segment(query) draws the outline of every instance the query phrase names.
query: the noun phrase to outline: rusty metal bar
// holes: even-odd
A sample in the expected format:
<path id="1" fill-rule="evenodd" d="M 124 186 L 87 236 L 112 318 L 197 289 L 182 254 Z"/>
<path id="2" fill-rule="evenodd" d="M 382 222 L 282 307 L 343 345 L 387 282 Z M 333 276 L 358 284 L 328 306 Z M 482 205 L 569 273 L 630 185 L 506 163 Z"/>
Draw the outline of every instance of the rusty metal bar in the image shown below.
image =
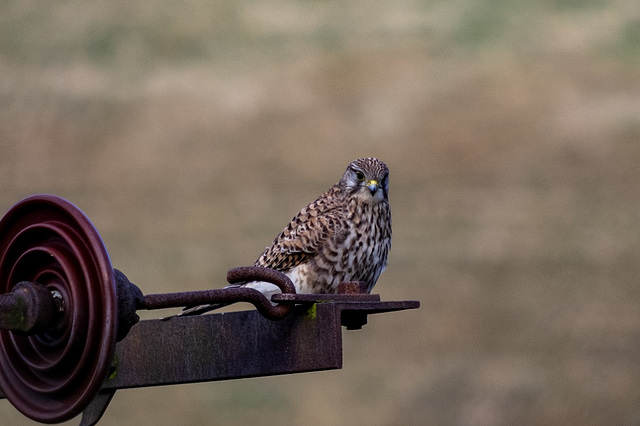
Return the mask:
<path id="1" fill-rule="evenodd" d="M 151 310 L 177 307 L 194 306 L 214 303 L 222 305 L 230 304 L 240 302 L 248 302 L 254 305 L 263 316 L 272 320 L 280 319 L 287 315 L 290 311 L 290 307 L 284 306 L 273 305 L 261 292 L 251 288 L 240 287 L 174 293 L 156 294 L 144 295 L 137 308 Z"/>
<path id="2" fill-rule="evenodd" d="M 342 347 L 339 312 L 327 304 L 314 310 L 298 307 L 288 316 L 280 321 L 270 321 L 255 311 L 246 311 L 179 318 L 170 321 L 154 320 L 142 321 L 131 330 L 130 335 L 116 346 L 115 367 L 102 389 L 118 389 L 220 380 L 342 368 Z"/>
<path id="3" fill-rule="evenodd" d="M 23 281 L 15 285 L 10 293 L 0 294 L 0 329 L 9 329 L 23 333 L 34 333 L 46 328 L 50 328 L 54 327 L 62 309 L 61 298 L 54 294 L 45 286 L 34 283 Z"/>
<path id="4" fill-rule="evenodd" d="M 195 306 L 215 303 L 222 306 L 239 302 L 248 302 L 254 305 L 262 315 L 271 320 L 276 320 L 286 317 L 291 311 L 291 306 L 283 305 L 274 305 L 260 292 L 254 289 L 238 286 L 234 288 L 233 284 L 255 281 L 264 281 L 272 283 L 280 288 L 283 294 L 296 294 L 295 286 L 287 276 L 276 270 L 260 267 L 249 266 L 234 268 L 227 272 L 227 280 L 232 286 L 220 289 L 172 293 L 140 295 L 136 308 L 150 310 L 176 307 Z"/>

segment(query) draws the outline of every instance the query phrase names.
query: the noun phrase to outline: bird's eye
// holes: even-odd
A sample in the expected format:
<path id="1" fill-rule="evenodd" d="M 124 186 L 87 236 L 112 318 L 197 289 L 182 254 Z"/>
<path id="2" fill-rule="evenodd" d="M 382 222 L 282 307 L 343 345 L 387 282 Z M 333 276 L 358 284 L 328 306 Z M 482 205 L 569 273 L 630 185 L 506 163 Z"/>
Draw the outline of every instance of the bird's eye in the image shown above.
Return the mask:
<path id="1" fill-rule="evenodd" d="M 357 180 L 361 182 L 365 180 L 365 178 L 364 174 L 360 171 L 356 171 L 356 176 Z"/>

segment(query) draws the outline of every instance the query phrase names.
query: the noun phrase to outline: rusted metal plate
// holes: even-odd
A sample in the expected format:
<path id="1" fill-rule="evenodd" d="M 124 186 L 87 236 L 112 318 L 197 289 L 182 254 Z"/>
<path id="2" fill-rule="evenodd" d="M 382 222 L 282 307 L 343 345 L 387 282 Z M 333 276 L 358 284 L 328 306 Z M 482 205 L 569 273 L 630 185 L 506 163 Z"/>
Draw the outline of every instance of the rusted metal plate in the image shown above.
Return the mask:
<path id="1" fill-rule="evenodd" d="M 256 311 L 247 311 L 160 320 L 144 320 L 132 328 L 127 338 L 116 346 L 115 369 L 105 383 L 103 389 L 117 389 L 220 380 L 342 368 L 342 343 L 339 311 L 328 304 L 326 306 L 318 305 L 313 309 L 298 307 L 287 317 L 279 321 L 272 321 L 265 318 Z"/>

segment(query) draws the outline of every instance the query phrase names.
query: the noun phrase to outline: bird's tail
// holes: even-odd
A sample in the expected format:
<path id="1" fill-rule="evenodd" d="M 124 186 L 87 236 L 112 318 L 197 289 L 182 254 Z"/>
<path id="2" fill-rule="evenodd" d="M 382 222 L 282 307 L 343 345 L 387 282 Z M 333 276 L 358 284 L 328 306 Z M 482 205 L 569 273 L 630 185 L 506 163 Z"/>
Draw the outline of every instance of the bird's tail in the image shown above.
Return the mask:
<path id="1" fill-rule="evenodd" d="M 162 318 L 162 320 L 169 320 L 176 317 L 182 317 L 200 315 L 220 308 L 230 305 L 227 303 L 218 303 L 214 304 L 200 305 L 184 308 L 180 313 L 165 317 Z"/>
<path id="2" fill-rule="evenodd" d="M 227 289 L 230 288 L 245 287 L 260 291 L 267 299 L 271 300 L 271 297 L 275 294 L 280 294 L 281 292 L 280 288 L 273 283 L 260 281 L 245 283 L 247 282 L 231 284 L 223 288 Z M 230 305 L 235 302 L 230 302 L 226 303 L 217 303 L 192 306 L 188 306 L 181 312 L 177 314 L 162 318 L 164 320 L 168 320 L 175 317 L 181 317 L 199 315 Z M 270 302 L 275 306 L 276 302 Z"/>
<path id="3" fill-rule="evenodd" d="M 211 304 L 208 304 L 192 306 L 188 306 L 183 309 L 180 313 L 165 317 L 161 320 L 168 320 L 175 317 L 180 317 L 200 315 L 232 304 L 233 303 L 215 303 Z M 223 288 L 225 289 L 230 288 L 241 287 L 244 283 L 238 284 L 231 284 Z"/>
<path id="4" fill-rule="evenodd" d="M 199 315 L 230 305 L 227 303 L 215 303 L 217 304 L 197 305 L 199 306 L 188 307 L 175 316 L 190 316 Z"/>

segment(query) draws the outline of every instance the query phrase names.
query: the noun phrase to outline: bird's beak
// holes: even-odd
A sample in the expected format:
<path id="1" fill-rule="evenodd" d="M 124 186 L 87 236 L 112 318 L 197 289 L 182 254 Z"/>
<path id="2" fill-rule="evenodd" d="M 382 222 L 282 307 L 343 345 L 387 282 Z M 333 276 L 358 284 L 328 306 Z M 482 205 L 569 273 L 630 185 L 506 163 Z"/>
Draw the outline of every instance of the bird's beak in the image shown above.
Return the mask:
<path id="1" fill-rule="evenodd" d="M 372 195 L 374 195 L 378 188 L 378 182 L 375 180 L 370 180 L 366 185 L 367 187 L 370 191 Z"/>

